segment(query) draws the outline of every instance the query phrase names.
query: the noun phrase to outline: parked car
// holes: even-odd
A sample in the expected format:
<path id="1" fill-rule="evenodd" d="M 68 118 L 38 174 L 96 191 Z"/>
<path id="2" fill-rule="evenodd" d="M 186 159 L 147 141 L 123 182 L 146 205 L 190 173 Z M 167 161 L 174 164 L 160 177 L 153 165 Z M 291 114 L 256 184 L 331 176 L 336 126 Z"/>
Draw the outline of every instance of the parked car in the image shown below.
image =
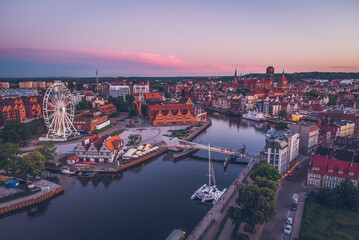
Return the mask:
<path id="1" fill-rule="evenodd" d="M 292 180 L 292 175 L 293 174 L 289 173 L 286 178 L 288 179 L 286 180 Z"/>
<path id="2" fill-rule="evenodd" d="M 284 233 L 290 235 L 292 230 L 292 226 L 290 225 L 286 225 L 284 229 Z"/>
<path id="3" fill-rule="evenodd" d="M 19 185 L 19 181 L 15 180 L 8 180 L 4 182 L 4 186 L 8 188 L 17 188 Z"/>
<path id="4" fill-rule="evenodd" d="M 290 217 L 289 216 L 286 222 L 287 225 L 293 225 L 293 223 L 294 219 Z"/>
<path id="5" fill-rule="evenodd" d="M 291 204 L 290 207 L 291 212 L 292 211 L 296 211 L 297 209 L 297 205 L 295 204 Z"/>

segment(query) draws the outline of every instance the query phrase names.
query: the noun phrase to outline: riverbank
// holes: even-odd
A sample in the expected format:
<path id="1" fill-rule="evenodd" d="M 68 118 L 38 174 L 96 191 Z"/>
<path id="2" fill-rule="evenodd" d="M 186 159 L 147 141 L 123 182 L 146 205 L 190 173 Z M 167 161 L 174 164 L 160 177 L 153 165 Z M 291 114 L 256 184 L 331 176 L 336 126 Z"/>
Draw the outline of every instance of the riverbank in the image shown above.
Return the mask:
<path id="1" fill-rule="evenodd" d="M 255 164 L 260 160 L 258 159 L 253 159 L 243 170 L 235 180 L 228 188 L 227 190 L 217 203 L 213 206 L 197 225 L 187 238 L 192 240 L 199 239 L 203 240 L 207 239 L 209 240 L 213 240 L 215 235 L 216 235 L 222 221 L 226 217 L 227 209 L 232 205 L 235 200 L 237 196 L 237 192 L 238 188 L 236 181 L 243 183 Z"/>
<path id="2" fill-rule="evenodd" d="M 41 191 L 31 195 L 0 204 L 0 217 L 2 216 L 21 209 L 38 204 L 55 196 L 63 192 L 63 187 L 59 185 L 46 180 L 42 180 L 35 182 L 35 186 L 41 189 Z"/>

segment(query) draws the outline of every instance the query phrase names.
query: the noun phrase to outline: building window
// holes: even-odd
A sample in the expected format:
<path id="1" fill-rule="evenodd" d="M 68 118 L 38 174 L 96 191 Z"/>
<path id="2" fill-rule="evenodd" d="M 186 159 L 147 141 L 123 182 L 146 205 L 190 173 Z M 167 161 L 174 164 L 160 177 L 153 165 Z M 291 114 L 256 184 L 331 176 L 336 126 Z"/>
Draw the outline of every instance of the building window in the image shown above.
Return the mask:
<path id="1" fill-rule="evenodd" d="M 320 174 L 319 176 L 317 173 L 316 178 L 320 178 Z"/>
<path id="2" fill-rule="evenodd" d="M 328 172 L 332 173 L 334 171 L 331 169 L 329 169 Z"/>
<path id="3" fill-rule="evenodd" d="M 338 171 L 339 174 L 343 174 L 343 171 Z"/>
<path id="4" fill-rule="evenodd" d="M 353 172 L 349 172 L 349 175 L 352 176 L 355 174 Z"/>
<path id="5" fill-rule="evenodd" d="M 312 177 L 314 178 L 315 176 L 316 175 L 312 173 L 311 176 Z"/>

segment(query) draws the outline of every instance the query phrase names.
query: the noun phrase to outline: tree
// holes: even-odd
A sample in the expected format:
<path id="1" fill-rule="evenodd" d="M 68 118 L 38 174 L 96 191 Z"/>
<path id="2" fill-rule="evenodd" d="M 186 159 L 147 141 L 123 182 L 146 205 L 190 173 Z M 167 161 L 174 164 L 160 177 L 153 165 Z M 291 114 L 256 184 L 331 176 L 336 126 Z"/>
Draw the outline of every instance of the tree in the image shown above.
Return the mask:
<path id="1" fill-rule="evenodd" d="M 334 107 L 337 103 L 338 97 L 337 95 L 330 94 L 328 95 L 329 101 L 327 105 L 329 106 L 334 105 Z"/>
<path id="2" fill-rule="evenodd" d="M 4 127 L 5 128 L 1 129 L 0 136 L 4 143 L 10 142 L 11 143 L 24 143 L 31 138 L 32 135 L 29 129 L 26 124 L 19 122 L 21 121 L 15 120 L 9 120 L 11 121 L 7 121 L 4 123 Z"/>
<path id="3" fill-rule="evenodd" d="M 239 207 L 235 211 L 233 208 L 227 213 L 232 220 L 237 221 L 243 221 L 252 226 L 254 226 L 257 224 L 263 224 L 272 220 L 276 213 L 276 209 L 274 201 L 275 199 L 275 193 L 268 188 L 261 188 L 254 184 L 255 185 L 250 185 L 242 186 L 239 190 L 239 196 L 236 201 Z"/>
<path id="4" fill-rule="evenodd" d="M 269 164 L 264 161 L 260 161 L 260 162 L 256 164 L 253 168 L 252 173 L 251 171 L 250 177 L 254 180 L 256 180 L 257 176 L 263 177 L 264 178 L 268 180 L 276 181 L 280 179 L 281 177 L 281 175 L 278 170 Z"/>
<path id="5" fill-rule="evenodd" d="M 141 112 L 143 116 L 147 116 L 147 114 L 148 106 L 146 104 L 142 104 L 141 107 Z"/>
<path id="6" fill-rule="evenodd" d="M 311 91 L 306 93 L 307 96 L 310 96 L 314 98 L 317 98 L 319 95 L 316 91 L 312 90 Z"/>
<path id="7" fill-rule="evenodd" d="M 15 144 L 9 143 L 5 143 L 7 144 L 0 144 L 0 169 L 4 169 L 8 172 L 9 170 L 13 172 L 15 170 L 16 172 L 17 164 L 17 156 L 20 152 L 19 147 Z"/>
<path id="8" fill-rule="evenodd" d="M 355 187 L 351 180 L 349 179 L 345 179 L 340 185 L 333 189 L 320 189 L 318 192 L 317 198 L 319 203 L 322 203 L 328 206 L 333 206 L 340 209 L 356 210 L 358 208 L 359 204 L 359 189 Z"/>
<path id="9" fill-rule="evenodd" d="M 126 95 L 126 101 L 130 104 L 132 104 L 133 103 L 135 99 L 133 95 L 129 94 L 131 95 Z"/>
<path id="10" fill-rule="evenodd" d="M 358 188 L 356 188 L 351 180 L 347 178 L 337 187 L 336 186 L 335 192 L 339 195 L 341 200 L 340 203 L 340 207 L 345 209 L 352 210 L 356 210 L 359 205 L 359 192 Z"/>
<path id="11" fill-rule="evenodd" d="M 42 142 L 42 147 L 37 150 L 44 156 L 46 161 L 53 160 L 56 156 L 57 155 L 55 143 L 52 141 L 46 141 Z"/>
<path id="12" fill-rule="evenodd" d="M 284 119 L 288 117 L 288 115 L 286 111 L 286 109 L 285 111 L 284 109 L 279 112 L 279 117 L 280 117 Z"/>
<path id="13" fill-rule="evenodd" d="M 34 177 L 38 176 L 43 177 L 45 172 L 45 158 L 39 151 L 35 150 L 35 151 L 30 152 L 25 155 L 21 158 L 21 171 L 23 174 L 27 174 L 33 177 Z"/>
<path id="14" fill-rule="evenodd" d="M 81 101 L 77 104 L 76 109 L 80 110 L 84 109 L 88 109 L 92 107 L 92 104 L 86 101 L 87 100 L 83 100 Z"/>
<path id="15" fill-rule="evenodd" d="M 269 180 L 265 178 L 260 176 L 256 176 L 255 183 L 257 185 L 260 187 L 265 187 L 270 189 L 275 192 L 278 188 L 279 186 L 277 182 L 272 180 Z"/>
<path id="16" fill-rule="evenodd" d="M 133 102 L 130 106 L 129 116 L 132 117 L 137 116 L 138 112 L 137 109 L 137 105 L 134 103 Z"/>
<path id="17" fill-rule="evenodd" d="M 276 131 L 277 130 L 283 130 L 288 129 L 288 124 L 284 122 L 281 122 L 279 123 L 275 126 Z"/>

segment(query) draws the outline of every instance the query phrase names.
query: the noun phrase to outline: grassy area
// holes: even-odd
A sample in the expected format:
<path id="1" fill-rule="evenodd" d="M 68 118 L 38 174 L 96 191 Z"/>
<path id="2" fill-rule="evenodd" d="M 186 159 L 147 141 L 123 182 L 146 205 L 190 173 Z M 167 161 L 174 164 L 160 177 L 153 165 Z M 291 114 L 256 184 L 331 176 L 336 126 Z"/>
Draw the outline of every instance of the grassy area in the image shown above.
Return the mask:
<path id="1" fill-rule="evenodd" d="M 318 240 L 337 239 L 346 240 L 344 239 L 353 240 L 358 239 L 359 233 L 359 210 L 355 211 L 356 212 L 352 211 L 324 206 L 317 202 L 314 196 L 310 195 L 306 201 L 301 232 L 301 239 L 306 240 Z"/>
<path id="2" fill-rule="evenodd" d="M 109 125 L 100 129 L 96 130 L 93 131 L 93 133 L 97 134 L 107 130 L 116 125 L 117 125 L 117 123 L 113 123 Z"/>
<path id="3" fill-rule="evenodd" d="M 188 130 L 186 129 L 182 129 L 180 130 L 170 130 L 171 134 L 170 137 L 178 137 L 176 138 L 187 137 L 189 135 L 188 132 Z"/>
<path id="4" fill-rule="evenodd" d="M 117 130 L 112 133 L 111 136 L 119 135 L 125 131 L 125 129 L 119 129 L 121 130 Z"/>

